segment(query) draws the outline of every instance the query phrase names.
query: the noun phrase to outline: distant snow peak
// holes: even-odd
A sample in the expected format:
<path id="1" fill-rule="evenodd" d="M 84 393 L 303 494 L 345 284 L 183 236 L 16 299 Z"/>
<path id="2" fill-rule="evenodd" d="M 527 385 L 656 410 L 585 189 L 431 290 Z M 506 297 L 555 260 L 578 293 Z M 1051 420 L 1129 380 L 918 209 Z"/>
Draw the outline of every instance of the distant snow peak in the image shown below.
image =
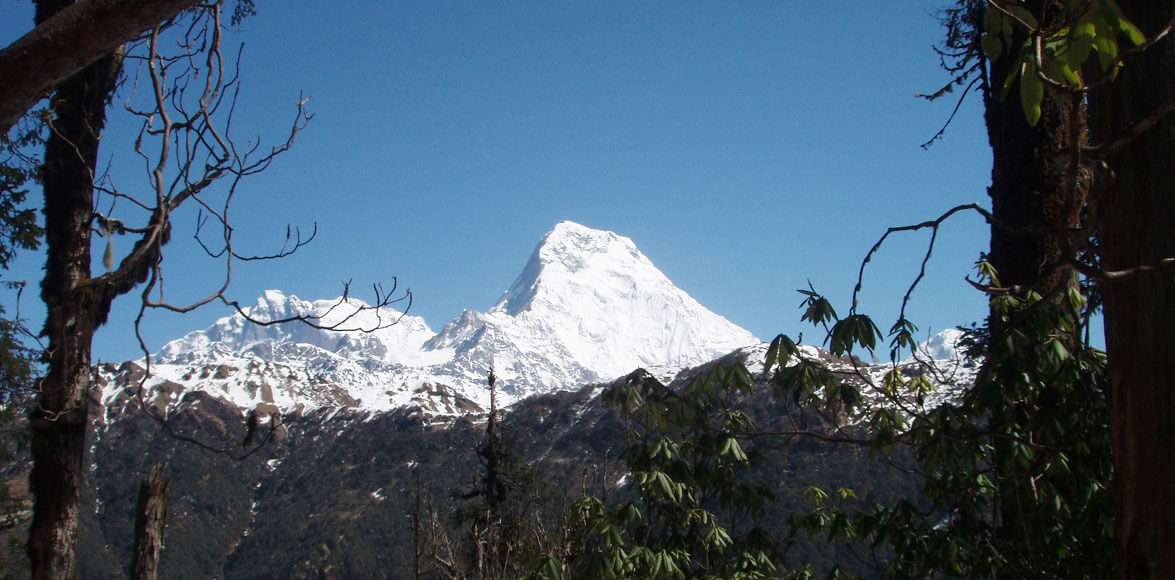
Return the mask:
<path id="1" fill-rule="evenodd" d="M 638 367 L 667 366 L 685 367 L 703 362 L 740 347 L 758 342 L 752 334 L 708 310 L 674 284 L 626 237 L 564 220 L 554 227 L 533 252 L 526 266 L 499 302 L 485 316 L 485 320 L 517 344 L 540 341 L 527 350 L 562 349 L 587 372 L 583 374 L 605 380 L 621 376 Z"/>
<path id="2" fill-rule="evenodd" d="M 963 331 L 957 328 L 950 328 L 937 333 L 918 346 L 919 353 L 933 360 L 951 360 L 960 358 L 962 355 L 959 344 L 964 335 Z"/>
<path id="3" fill-rule="evenodd" d="M 752 334 L 712 312 L 677 287 L 626 237 L 564 220 L 544 236 L 507 292 L 485 313 L 466 309 L 435 334 L 423 319 L 388 308 L 375 309 L 354 299 L 306 301 L 278 290 L 266 290 L 247 311 L 250 318 L 272 320 L 302 316 L 317 316 L 325 326 L 346 319 L 345 329 L 377 330 L 332 332 L 296 323 L 265 326 L 251 324 L 239 315 L 222 318 L 213 325 L 167 344 L 155 357 L 162 377 L 191 390 L 203 390 L 249 408 L 264 401 L 284 408 L 341 405 L 376 410 L 418 405 L 423 394 L 443 392 L 469 409 L 489 402 L 485 380 L 491 366 L 500 378 L 503 398 L 510 402 L 530 395 L 610 380 L 642 367 L 669 371 L 702 364 L 731 351 L 759 342 Z"/>

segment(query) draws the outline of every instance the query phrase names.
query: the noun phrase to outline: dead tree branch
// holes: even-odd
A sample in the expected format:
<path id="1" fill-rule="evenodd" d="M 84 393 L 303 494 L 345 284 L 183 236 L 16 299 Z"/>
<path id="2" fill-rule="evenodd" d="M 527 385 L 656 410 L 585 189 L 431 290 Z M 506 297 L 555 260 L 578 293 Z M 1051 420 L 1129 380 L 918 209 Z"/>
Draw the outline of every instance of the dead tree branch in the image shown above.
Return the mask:
<path id="1" fill-rule="evenodd" d="M 257 255 L 237 250 L 232 205 L 247 178 L 267 170 L 276 159 L 289 151 L 312 118 L 305 95 L 297 98 L 288 131 L 277 142 L 267 146 L 259 137 L 241 143 L 234 136 L 234 123 L 240 92 L 240 48 L 232 59 L 225 59 L 222 33 L 222 2 L 202 3 L 165 25 L 157 22 L 143 40 L 127 47 L 125 62 L 137 65 L 129 76 L 134 79 L 122 108 L 139 125 L 132 149 L 143 164 L 146 187 L 140 193 L 119 189 L 110 180 L 91 174 L 92 181 L 98 185 L 89 226 L 107 241 L 107 272 L 80 282 L 79 291 L 93 296 L 104 319 L 114 299 L 138 289 L 139 305 L 133 328 L 146 364 L 136 395 L 138 406 L 172 437 L 238 459 L 249 456 L 270 441 L 283 423 L 279 413 L 256 418 L 250 430 L 267 424 L 265 436 L 249 437 L 244 448 L 237 441 L 213 445 L 172 425 L 174 416 L 166 403 L 158 410 L 147 386 L 153 371 L 150 351 L 141 331 L 146 314 L 154 309 L 183 314 L 216 303 L 229 308 L 246 321 L 263 326 L 298 322 L 322 330 L 372 332 L 398 323 L 411 305 L 412 295 L 394 280 L 390 291 L 375 283 L 372 303 L 350 299 L 350 282 L 344 284 L 343 297 L 323 311 L 308 312 L 277 319 L 260 316 L 227 295 L 237 263 L 278 259 L 291 256 L 316 238 L 317 223 L 307 236 L 298 228 L 287 226 L 284 242 L 276 252 Z M 167 298 L 164 259 L 176 214 L 193 205 L 196 209 L 195 241 L 211 259 L 219 263 L 223 273 L 204 296 L 177 304 Z M 115 261 L 112 249 L 115 238 L 131 238 L 130 250 Z M 127 202 L 118 212 L 117 204 Z"/>

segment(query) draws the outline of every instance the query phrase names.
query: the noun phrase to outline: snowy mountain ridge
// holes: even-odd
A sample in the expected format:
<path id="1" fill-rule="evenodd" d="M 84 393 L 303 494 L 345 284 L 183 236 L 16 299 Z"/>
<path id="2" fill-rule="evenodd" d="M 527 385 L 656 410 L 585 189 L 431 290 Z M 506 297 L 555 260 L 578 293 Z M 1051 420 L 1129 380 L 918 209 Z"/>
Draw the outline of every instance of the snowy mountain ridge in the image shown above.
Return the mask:
<path id="1" fill-rule="evenodd" d="M 682 369 L 702 364 L 736 349 L 759 343 L 752 334 L 710 311 L 672 283 L 624 236 L 564 221 L 556 225 L 537 246 L 521 273 L 494 306 L 484 313 L 467 309 L 436 333 L 422 318 L 387 308 L 374 309 L 354 299 L 307 301 L 277 290 L 267 290 L 247 312 L 254 319 L 274 320 L 296 316 L 320 316 L 319 325 L 328 326 L 345 320 L 341 331 L 322 330 L 296 323 L 266 326 L 253 325 L 238 315 L 222 318 L 211 326 L 168 343 L 153 357 L 147 386 L 174 392 L 202 391 L 248 409 L 267 404 L 285 410 L 333 406 L 382 411 L 426 401 L 439 413 L 456 413 L 489 403 L 484 379 L 493 367 L 506 405 L 530 395 L 615 379 L 641 366 L 667 378 Z"/>

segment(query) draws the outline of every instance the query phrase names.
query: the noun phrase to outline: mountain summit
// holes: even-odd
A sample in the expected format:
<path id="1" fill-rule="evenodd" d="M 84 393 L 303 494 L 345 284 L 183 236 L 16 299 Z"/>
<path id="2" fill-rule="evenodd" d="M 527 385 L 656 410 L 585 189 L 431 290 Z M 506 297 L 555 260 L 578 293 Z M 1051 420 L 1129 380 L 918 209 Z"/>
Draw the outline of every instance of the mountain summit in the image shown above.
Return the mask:
<path id="1" fill-rule="evenodd" d="M 754 336 L 704 307 L 670 281 L 627 237 L 565 221 L 556 225 L 535 250 L 526 267 L 491 313 L 500 312 L 520 320 L 541 321 L 587 367 L 605 379 L 619 376 L 639 367 L 667 366 L 680 368 L 703 363 L 734 349 L 758 342 Z"/>
<path id="2" fill-rule="evenodd" d="M 641 366 L 666 376 L 759 341 L 753 335 L 702 306 L 674 284 L 625 236 L 564 221 L 546 234 L 515 281 L 495 305 L 484 313 L 467 309 L 435 334 L 423 319 L 390 309 L 368 310 L 355 319 L 356 328 L 370 328 L 382 321 L 399 319 L 398 324 L 371 333 L 322 331 L 295 324 L 265 327 L 248 324 L 239 316 L 222 318 L 210 327 L 167 344 L 153 359 L 159 379 L 226 398 L 245 408 L 264 403 L 280 407 L 337 405 L 384 410 L 412 403 L 421 392 L 435 393 L 441 387 L 455 397 L 481 403 L 486 402 L 485 378 L 492 367 L 501 380 L 504 398 L 511 401 L 530 395 L 617 378 Z M 301 313 L 342 317 L 364 305 L 353 300 L 336 307 L 338 300 L 308 301 L 271 289 L 250 310 L 251 317 L 272 319 Z"/>
<path id="3" fill-rule="evenodd" d="M 561 386 L 613 379 L 637 368 L 679 369 L 703 363 L 732 350 L 758 342 L 752 334 L 710 311 L 677 287 L 640 252 L 630 238 L 566 221 L 557 224 L 537 246 L 520 275 L 494 307 L 484 314 L 467 311 L 426 344 L 428 348 L 455 348 L 456 356 L 487 367 L 491 362 L 500 376 L 520 394 L 529 390 L 551 390 Z"/>

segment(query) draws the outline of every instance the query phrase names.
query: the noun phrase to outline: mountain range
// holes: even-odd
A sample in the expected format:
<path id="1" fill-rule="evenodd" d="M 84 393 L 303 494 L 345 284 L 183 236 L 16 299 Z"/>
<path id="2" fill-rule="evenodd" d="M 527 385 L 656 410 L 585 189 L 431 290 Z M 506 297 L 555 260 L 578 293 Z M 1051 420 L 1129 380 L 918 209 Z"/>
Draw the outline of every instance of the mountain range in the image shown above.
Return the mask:
<path id="1" fill-rule="evenodd" d="M 297 323 L 266 326 L 251 324 L 241 314 L 223 318 L 209 327 L 170 342 L 152 357 L 148 388 L 170 385 L 169 392 L 205 392 L 243 408 L 276 407 L 284 412 L 296 409 L 306 411 L 325 406 L 380 412 L 415 404 L 433 404 L 438 412 L 458 412 L 455 401 L 484 408 L 488 403 L 487 376 L 492 368 L 499 380 L 501 403 L 509 404 L 528 396 L 610 380 L 642 367 L 667 380 L 682 369 L 702 364 L 734 350 L 761 342 L 749 332 L 707 309 L 670 281 L 627 237 L 563 221 L 544 236 L 515 280 L 494 306 L 485 312 L 465 310 L 436 332 L 423 318 L 387 307 L 375 308 L 353 298 L 308 301 L 278 290 L 267 290 L 246 312 L 251 319 L 274 320 L 298 316 L 315 318 L 318 326 L 341 325 L 332 331 Z M 447 401 L 422 401 L 422 393 L 434 400 L 440 393 Z M 117 388 L 104 393 L 108 400 L 120 394 Z"/>

